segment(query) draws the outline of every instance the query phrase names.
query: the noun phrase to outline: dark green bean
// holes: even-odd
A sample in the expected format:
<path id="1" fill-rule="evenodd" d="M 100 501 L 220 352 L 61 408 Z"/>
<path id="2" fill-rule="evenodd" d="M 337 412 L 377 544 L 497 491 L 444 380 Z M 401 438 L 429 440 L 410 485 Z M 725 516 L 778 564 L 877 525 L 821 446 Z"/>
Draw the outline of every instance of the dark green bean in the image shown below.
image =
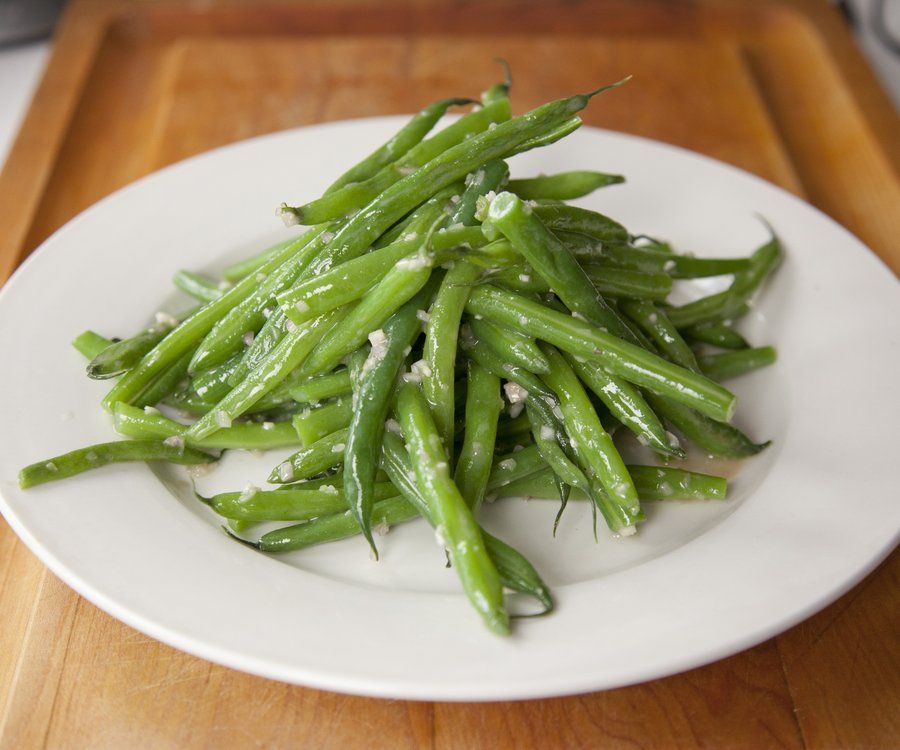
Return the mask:
<path id="1" fill-rule="evenodd" d="M 749 348 L 749 344 L 742 335 L 724 323 L 715 322 L 715 323 L 698 324 L 684 328 L 682 332 L 686 339 L 696 342 L 705 343 L 722 349 L 737 350 Z"/>
<path id="2" fill-rule="evenodd" d="M 700 369 L 711 379 L 719 381 L 730 379 L 773 364 L 776 360 L 776 349 L 768 346 L 727 352 L 701 357 L 699 361 Z"/>
<path id="3" fill-rule="evenodd" d="M 94 359 L 100 352 L 111 344 L 112 340 L 108 339 L 93 331 L 88 330 L 78 335 L 71 343 L 74 348 L 81 354 L 90 360 Z"/>
<path id="4" fill-rule="evenodd" d="M 600 188 L 625 182 L 624 176 L 590 171 L 572 171 L 550 175 L 542 175 L 535 178 L 510 180 L 507 189 L 523 199 L 542 199 L 565 200 L 580 198 Z"/>
<path id="5" fill-rule="evenodd" d="M 204 276 L 182 269 L 173 276 L 173 283 L 179 289 L 200 302 L 210 302 L 221 297 L 223 293 L 231 284 L 227 284 L 221 288 L 216 282 Z"/>
<path id="6" fill-rule="evenodd" d="M 351 398 L 341 398 L 331 403 L 323 405 L 313 409 L 305 409 L 293 417 L 292 423 L 303 444 L 307 446 L 324 437 L 338 430 L 349 426 L 354 414 Z"/>
<path id="7" fill-rule="evenodd" d="M 273 469 L 268 479 L 268 483 L 279 484 L 284 484 L 308 478 L 342 464 L 346 442 L 348 435 L 348 429 L 344 428 L 333 433 L 298 451 Z"/>
<path id="8" fill-rule="evenodd" d="M 549 371 L 549 364 L 537 345 L 534 339 L 515 331 L 497 326 L 488 321 L 471 319 L 470 324 L 473 333 L 478 340 L 482 341 L 494 351 L 501 359 L 520 366 L 533 373 L 541 374 Z"/>

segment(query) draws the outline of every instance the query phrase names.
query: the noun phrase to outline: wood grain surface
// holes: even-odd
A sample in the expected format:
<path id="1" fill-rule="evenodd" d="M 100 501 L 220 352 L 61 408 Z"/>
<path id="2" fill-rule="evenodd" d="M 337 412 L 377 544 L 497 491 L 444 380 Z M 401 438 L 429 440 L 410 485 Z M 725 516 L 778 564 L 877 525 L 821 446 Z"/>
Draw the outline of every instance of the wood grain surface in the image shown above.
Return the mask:
<path id="1" fill-rule="evenodd" d="M 48 67 L 0 181 L 0 278 L 5 278 L 50 232 L 109 192 L 161 166 L 224 143 L 292 126 L 357 116 L 407 112 L 438 96 L 477 93 L 498 75 L 492 58 L 506 56 L 516 72 L 515 106 L 519 109 L 632 72 L 637 83 L 586 112 L 589 123 L 671 142 L 735 164 L 803 196 L 860 236 L 895 271 L 900 270 L 900 123 L 835 12 L 817 0 L 657 2 L 380 2 L 359 0 L 323 3 L 75 1 L 64 14 Z M 110 618 L 52 577 L 0 520 L 0 748 L 228 748 L 232 747 L 389 748 L 892 748 L 900 742 L 900 555 L 895 554 L 837 603 L 777 638 L 706 667 L 634 687 L 568 698 L 493 704 L 418 703 L 357 698 L 276 683 L 222 668 L 171 649 Z"/>

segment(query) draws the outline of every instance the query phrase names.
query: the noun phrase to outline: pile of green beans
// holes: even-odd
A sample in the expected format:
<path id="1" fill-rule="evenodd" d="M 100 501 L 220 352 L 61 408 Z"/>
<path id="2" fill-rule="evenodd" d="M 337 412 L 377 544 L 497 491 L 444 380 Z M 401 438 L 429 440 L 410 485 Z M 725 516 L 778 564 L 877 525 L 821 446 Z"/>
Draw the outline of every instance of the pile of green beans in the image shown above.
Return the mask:
<path id="1" fill-rule="evenodd" d="M 782 249 L 775 235 L 748 258 L 700 258 L 676 252 L 670 243 L 635 233 L 606 215 L 565 202 L 626 182 L 621 175 L 585 170 L 511 179 L 508 161 L 518 153 L 550 145 L 580 127 L 579 111 L 606 88 L 553 101 L 513 117 L 508 79 L 489 88 L 472 111 L 429 136 L 450 107 L 474 104 L 470 98 L 445 98 L 422 109 L 392 138 L 343 174 L 315 201 L 279 209 L 287 227 L 310 226 L 213 275 L 178 270 L 172 281 L 195 305 L 179 315 L 159 313 L 154 323 L 120 339 L 86 330 L 72 344 L 88 361 L 88 377 L 115 381 L 103 402 L 122 441 L 94 445 L 35 463 L 19 473 L 23 489 L 113 463 L 159 461 L 188 465 L 213 464 L 224 451 L 291 449 L 257 488 L 250 480 L 243 489 L 197 498 L 226 524 L 228 534 L 261 552 L 276 554 L 360 536 L 378 559 L 377 536 L 393 525 L 421 518 L 432 527 L 473 608 L 490 631 L 503 635 L 513 627 L 505 591 L 531 596 L 542 614 L 553 610 L 552 593 L 524 555 L 480 527 L 483 504 L 505 497 L 559 498 L 553 536 L 570 499 L 588 503 L 596 523 L 601 518 L 613 538 L 633 535 L 645 518 L 642 502 L 726 499 L 726 478 L 688 471 L 677 464 L 692 451 L 729 459 L 750 457 L 765 447 L 732 424 L 736 399 L 721 383 L 774 363 L 777 353 L 769 346 L 752 347 L 735 326 L 781 260 Z M 678 306 L 668 300 L 685 279 L 726 276 L 720 292 Z M 642 465 L 627 463 L 621 454 L 623 436 L 631 436 L 646 454 Z"/>

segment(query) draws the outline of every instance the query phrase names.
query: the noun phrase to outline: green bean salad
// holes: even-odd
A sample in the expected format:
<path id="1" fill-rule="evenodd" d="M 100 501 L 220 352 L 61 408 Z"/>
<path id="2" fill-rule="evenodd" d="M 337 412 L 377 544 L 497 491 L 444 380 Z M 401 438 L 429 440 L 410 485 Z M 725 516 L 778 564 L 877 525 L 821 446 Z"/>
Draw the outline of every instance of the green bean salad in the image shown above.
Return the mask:
<path id="1" fill-rule="evenodd" d="M 163 461 L 187 465 L 212 464 L 224 451 L 290 448 L 296 452 L 242 488 L 197 499 L 223 518 L 228 535 L 262 552 L 277 554 L 358 535 L 377 560 L 376 532 L 419 518 L 431 526 L 473 607 L 491 632 L 511 632 L 504 591 L 531 596 L 542 614 L 553 610 L 553 595 L 526 557 L 478 525 L 479 507 L 502 496 L 557 498 L 560 507 L 547 536 L 555 535 L 569 500 L 589 503 L 594 518 L 618 537 L 633 535 L 645 518 L 642 503 L 678 499 L 724 500 L 727 479 L 677 468 L 687 445 L 706 456 L 743 459 L 766 448 L 731 424 L 736 397 L 720 383 L 774 362 L 772 347 L 752 347 L 734 327 L 782 257 L 775 235 L 747 258 L 703 258 L 678 253 L 667 242 L 633 233 L 612 218 L 565 202 L 625 182 L 620 176 L 587 170 L 511 180 L 507 160 L 519 153 L 551 145 L 582 125 L 578 113 L 608 87 L 551 102 L 513 117 L 508 77 L 475 99 L 444 99 L 422 109 L 388 141 L 337 179 L 316 201 L 278 209 L 292 235 L 272 248 L 224 269 L 221 280 L 179 270 L 173 283 L 197 303 L 183 315 L 158 314 L 155 323 L 127 338 L 113 340 L 88 330 L 72 343 L 88 360 L 88 377 L 115 380 L 103 403 L 123 440 L 90 446 L 25 467 L 18 478 L 23 489 L 119 461 Z M 669 301 L 674 281 L 714 276 L 731 277 L 727 289 L 679 306 Z M 645 449 L 646 464 L 626 464 L 618 437 L 632 434 Z M 431 135 L 447 110 L 464 105 L 472 109 Z M 263 522 L 282 522 L 273 531 L 253 533 Z"/>

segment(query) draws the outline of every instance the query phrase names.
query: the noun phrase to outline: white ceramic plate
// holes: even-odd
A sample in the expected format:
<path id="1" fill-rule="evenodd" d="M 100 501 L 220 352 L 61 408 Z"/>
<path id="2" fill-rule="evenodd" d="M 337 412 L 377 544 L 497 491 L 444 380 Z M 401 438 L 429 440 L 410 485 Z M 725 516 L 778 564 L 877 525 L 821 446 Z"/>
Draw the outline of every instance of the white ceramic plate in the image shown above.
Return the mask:
<path id="1" fill-rule="evenodd" d="M 214 151 L 165 169 L 103 200 L 57 232 L 23 266 L 0 293 L 0 349 L 5 355 L 0 392 L 0 476 L 3 514 L 22 539 L 53 571 L 90 601 L 137 629 L 182 650 L 247 672 L 331 690 L 412 699 L 475 700 L 530 698 L 609 688 L 663 676 L 727 656 L 783 630 L 828 604 L 872 569 L 895 544 L 900 520 L 895 474 L 899 298 L 892 276 L 860 242 L 815 209 L 749 174 L 671 146 L 587 127 L 554 147 L 516 158 L 515 175 L 590 167 L 627 174 L 627 185 L 598 192 L 584 203 L 617 217 L 635 231 L 661 235 L 702 255 L 745 255 L 766 238 L 755 212 L 766 216 L 785 241 L 787 261 L 744 326 L 753 342 L 775 344 L 780 354 L 778 366 L 734 382 L 740 399 L 737 421 L 756 438 L 773 438 L 775 445 L 740 471 L 728 502 L 655 504 L 636 538 L 593 542 L 585 505 L 571 504 L 556 540 L 549 535 L 554 502 L 507 500 L 486 508 L 485 524 L 530 557 L 554 589 L 558 610 L 547 618 L 519 621 L 507 640 L 488 634 L 466 602 L 425 524 L 398 526 L 381 542 L 383 562 L 372 562 L 359 538 L 274 559 L 227 540 L 212 515 L 192 498 L 180 469 L 155 472 L 141 465 L 113 467 L 23 493 L 15 483 L 20 466 L 82 445 L 114 438 L 109 419 L 98 407 L 106 386 L 83 377 L 83 362 L 68 342 L 85 328 L 127 336 L 164 304 L 171 310 L 187 304 L 171 293 L 170 277 L 179 267 L 210 271 L 286 235 L 273 211 L 282 200 L 301 201 L 316 196 L 338 172 L 394 132 L 402 118 L 380 118 L 323 125 L 270 135 Z M 248 480 L 262 482 L 278 457 L 231 457 L 202 483 L 205 490 L 242 488 Z"/>

